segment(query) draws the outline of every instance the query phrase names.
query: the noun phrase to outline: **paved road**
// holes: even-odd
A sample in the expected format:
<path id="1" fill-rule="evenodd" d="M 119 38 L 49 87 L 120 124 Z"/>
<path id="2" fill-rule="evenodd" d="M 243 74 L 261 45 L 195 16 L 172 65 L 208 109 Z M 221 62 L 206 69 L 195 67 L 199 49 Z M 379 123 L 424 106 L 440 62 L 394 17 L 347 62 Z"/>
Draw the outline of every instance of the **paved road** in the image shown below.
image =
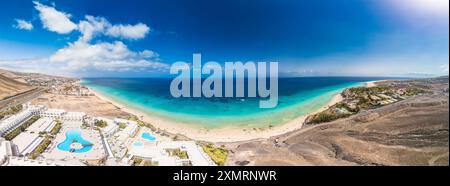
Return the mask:
<path id="1" fill-rule="evenodd" d="M 46 89 L 47 88 L 43 88 L 39 87 L 32 90 L 18 94 L 14 96 L 1 100 L 0 101 L 0 112 L 7 108 L 11 106 L 15 106 L 16 105 L 25 103 L 29 101 L 38 97 L 43 94 Z"/>

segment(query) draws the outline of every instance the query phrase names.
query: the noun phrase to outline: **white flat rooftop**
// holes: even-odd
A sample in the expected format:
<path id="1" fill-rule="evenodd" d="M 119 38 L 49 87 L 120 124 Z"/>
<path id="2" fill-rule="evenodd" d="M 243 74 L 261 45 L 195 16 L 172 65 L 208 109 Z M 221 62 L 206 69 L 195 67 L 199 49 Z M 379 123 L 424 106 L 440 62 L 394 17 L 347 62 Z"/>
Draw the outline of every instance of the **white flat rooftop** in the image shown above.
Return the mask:
<path id="1" fill-rule="evenodd" d="M 65 116 L 70 117 L 82 117 L 86 116 L 86 113 L 82 112 L 67 112 L 65 115 Z"/>
<path id="2" fill-rule="evenodd" d="M 34 123 L 28 128 L 27 127 L 27 131 L 37 133 L 44 131 L 51 125 L 54 123 L 54 120 L 50 118 L 41 118 Z"/>
<path id="3" fill-rule="evenodd" d="M 43 113 L 48 114 L 62 114 L 66 112 L 65 110 L 59 109 L 48 109 Z"/>
<path id="4" fill-rule="evenodd" d="M 169 156 L 166 151 L 166 149 L 176 149 L 178 148 L 182 150 L 187 152 L 190 162 L 195 166 L 214 166 L 216 165 L 210 158 L 194 141 L 160 141 L 151 143 L 144 141 L 142 146 L 138 146 L 132 145 L 129 153 L 133 155 L 145 158 L 150 158 L 155 161 L 158 161 L 160 166 L 165 166 L 169 165 L 173 166 L 180 165 L 180 159 L 173 156 Z M 137 140 L 141 142 L 143 141 Z"/>
<path id="5" fill-rule="evenodd" d="M 23 132 L 20 134 L 12 140 L 12 143 L 17 146 L 19 153 L 26 149 L 30 144 L 38 138 L 39 138 L 39 135 L 37 133 L 33 133 Z"/>

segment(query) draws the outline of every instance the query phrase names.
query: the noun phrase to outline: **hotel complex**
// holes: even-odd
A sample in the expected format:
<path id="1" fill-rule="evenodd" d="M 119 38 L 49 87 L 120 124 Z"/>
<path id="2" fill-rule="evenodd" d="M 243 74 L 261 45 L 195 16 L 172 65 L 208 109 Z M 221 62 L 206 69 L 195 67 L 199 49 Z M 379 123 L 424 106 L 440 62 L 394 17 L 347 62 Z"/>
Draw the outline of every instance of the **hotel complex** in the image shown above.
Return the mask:
<path id="1" fill-rule="evenodd" d="M 39 115 L 45 110 L 45 106 L 30 106 L 30 104 L 24 104 L 23 110 L 17 114 L 11 116 L 1 121 L 0 122 L 0 136 L 2 136 L 18 127 L 33 116 L 34 115 Z"/>
<path id="2" fill-rule="evenodd" d="M 7 166 L 62 166 L 99 165 L 122 166 L 140 165 L 163 166 L 179 166 L 194 165 L 212 166 L 216 165 L 195 141 L 175 141 L 159 131 L 142 126 L 135 121 L 118 118 L 111 119 L 100 117 L 91 117 L 82 112 L 70 112 L 60 109 L 48 108 L 42 105 L 33 105 L 27 103 L 22 105 L 21 111 L 0 121 L 0 165 Z"/>

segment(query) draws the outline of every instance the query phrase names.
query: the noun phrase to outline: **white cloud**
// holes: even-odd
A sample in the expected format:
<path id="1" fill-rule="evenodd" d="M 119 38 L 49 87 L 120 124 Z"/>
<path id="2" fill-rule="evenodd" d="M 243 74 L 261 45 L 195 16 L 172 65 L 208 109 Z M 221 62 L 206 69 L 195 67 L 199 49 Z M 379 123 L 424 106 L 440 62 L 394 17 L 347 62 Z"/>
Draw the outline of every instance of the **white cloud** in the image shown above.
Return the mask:
<path id="1" fill-rule="evenodd" d="M 153 51 L 147 50 L 145 50 L 141 52 L 140 51 L 139 55 L 144 58 L 155 58 L 159 57 L 159 54 Z"/>
<path id="2" fill-rule="evenodd" d="M 49 61 L 53 63 L 62 63 L 66 64 L 66 70 L 79 70 L 83 68 L 93 68 L 99 70 L 120 70 L 126 68 L 130 69 L 141 68 L 148 68 L 162 70 L 167 69 L 168 65 L 160 62 L 156 57 L 159 56 L 154 52 L 149 50 L 145 50 L 141 52 L 136 52 L 129 50 L 127 46 L 123 42 L 117 41 L 111 43 L 107 42 L 103 42 L 95 44 L 91 44 L 81 41 L 77 41 L 64 48 L 59 50 L 49 58 Z"/>
<path id="3" fill-rule="evenodd" d="M 85 18 L 86 20 L 81 21 L 78 25 L 79 30 L 82 34 L 82 37 L 79 39 L 85 42 L 89 41 L 98 34 L 103 34 L 106 28 L 111 26 L 109 25 L 112 25 L 104 18 L 100 17 L 96 17 L 87 15 Z"/>
<path id="4" fill-rule="evenodd" d="M 79 30 L 82 34 L 82 41 L 88 41 L 97 35 L 106 35 L 112 37 L 126 39 L 140 39 L 145 38 L 146 34 L 150 32 L 150 28 L 146 25 L 142 23 L 139 23 L 135 25 L 120 25 L 122 24 L 114 25 L 109 22 L 109 21 L 102 17 L 96 17 L 87 15 L 89 16 L 85 16 L 85 20 L 81 21 L 78 25 Z"/>
<path id="5" fill-rule="evenodd" d="M 51 31 L 61 34 L 67 34 L 78 29 L 82 33 L 82 37 L 80 39 L 86 42 L 89 41 L 98 34 L 106 35 L 112 37 L 126 39 L 131 39 L 135 40 L 144 38 L 150 31 L 150 28 L 146 24 L 140 23 L 133 25 L 128 24 L 124 25 L 122 24 L 112 25 L 109 21 L 102 17 L 96 17 L 88 15 L 85 16 L 85 20 L 81 20 L 78 25 L 74 23 L 70 20 L 71 16 L 70 14 L 56 10 L 54 7 L 47 6 L 35 1 L 34 0 L 35 7 L 39 12 L 39 16 L 42 23 L 45 28 Z"/>
<path id="6" fill-rule="evenodd" d="M 146 25 L 142 23 L 139 23 L 135 25 L 121 25 L 123 24 L 115 25 L 111 26 L 107 31 L 106 34 L 107 35 L 114 37 L 122 38 L 127 39 L 140 39 L 145 37 L 146 35 L 150 30 L 150 28 Z"/>
<path id="7" fill-rule="evenodd" d="M 12 26 L 15 28 L 25 30 L 32 30 L 33 28 L 33 26 L 31 22 L 20 19 L 16 19 L 16 22 L 18 22 L 14 25 Z"/>
<path id="8" fill-rule="evenodd" d="M 392 7 L 409 14 L 413 13 L 417 15 L 418 14 L 430 16 L 447 16 L 448 18 L 449 12 L 449 1 L 447 0 L 399 0 L 391 1 L 393 0 L 389 0 L 384 3 L 386 3 Z"/>
<path id="9" fill-rule="evenodd" d="M 50 57 L 50 61 L 53 62 L 76 61 L 88 61 L 90 60 L 94 61 L 98 61 L 106 59 L 122 59 L 131 56 L 131 52 L 128 49 L 122 42 L 118 41 L 114 43 L 109 43 L 105 42 L 92 45 L 84 42 L 78 41 L 79 42 L 72 43 L 68 46 L 59 50 L 53 55 Z"/>
<path id="10" fill-rule="evenodd" d="M 73 43 L 70 43 L 67 47 L 60 49 L 54 54 L 47 58 L 37 59 L 0 61 L 1 68 L 26 72 L 33 72 L 60 75 L 68 75 L 72 76 L 84 71 L 99 72 L 121 72 L 132 71 L 140 72 L 154 71 L 163 72 L 168 70 L 170 66 L 167 64 L 160 62 L 158 53 L 148 50 L 144 50 L 140 52 L 135 52 L 129 49 L 123 42 L 117 41 L 111 43 L 107 42 L 102 42 L 95 44 L 90 44 L 79 40 Z"/>
<path id="11" fill-rule="evenodd" d="M 58 73 L 71 74 L 77 74 L 80 72 L 97 72 L 108 71 L 112 72 L 139 71 L 147 72 L 164 71 L 169 70 L 169 65 L 161 62 L 158 53 L 150 50 L 134 51 L 129 49 L 128 46 L 121 41 L 115 41 L 111 42 L 98 40 L 93 41 L 96 36 L 106 36 L 123 39 L 139 39 L 144 38 L 150 29 L 147 25 L 140 23 L 133 25 L 113 25 L 106 18 L 87 15 L 77 25 L 70 21 L 70 15 L 66 13 L 57 11 L 54 7 L 50 7 L 34 1 L 35 7 L 39 12 L 40 18 L 44 27 L 51 31 L 62 34 L 69 33 L 75 30 L 79 31 L 81 34 L 77 41 L 69 42 L 66 47 L 60 49 L 49 57 L 38 59 L 7 61 L 0 61 L 0 66 L 10 69 L 20 69 L 20 71 L 47 73 L 58 74 Z"/>
<path id="12" fill-rule="evenodd" d="M 53 7 L 50 7 L 42 4 L 36 1 L 34 1 L 35 7 L 39 12 L 39 16 L 41 21 L 42 21 L 43 26 L 50 31 L 55 32 L 61 34 L 67 34 L 71 32 L 76 29 L 77 29 L 77 25 L 70 20 L 71 15 L 57 10 Z"/>
<path id="13" fill-rule="evenodd" d="M 445 65 L 441 65 L 440 68 L 441 69 L 443 73 L 449 73 L 449 65 L 447 64 L 443 64 Z"/>
<path id="14" fill-rule="evenodd" d="M 55 65 L 50 64 L 46 58 L 41 58 L 43 59 L 35 59 L 13 60 L 0 60 L 0 67 L 3 69 L 14 71 L 26 72 L 31 73 L 42 73 L 54 75 L 67 75 L 70 73 L 60 71 L 58 67 Z"/>

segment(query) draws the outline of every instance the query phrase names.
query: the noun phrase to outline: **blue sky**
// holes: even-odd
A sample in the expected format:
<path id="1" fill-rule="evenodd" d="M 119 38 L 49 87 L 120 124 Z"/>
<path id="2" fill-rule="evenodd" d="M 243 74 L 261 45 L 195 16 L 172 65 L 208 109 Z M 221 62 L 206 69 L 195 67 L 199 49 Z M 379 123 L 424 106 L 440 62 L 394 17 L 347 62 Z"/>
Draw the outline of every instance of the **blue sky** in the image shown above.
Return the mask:
<path id="1" fill-rule="evenodd" d="M 83 77 L 104 76 L 166 76 L 170 65 L 177 61 L 192 62 L 192 53 L 201 53 L 203 62 L 214 61 L 221 63 L 231 61 L 279 61 L 280 74 L 286 76 L 425 76 L 448 75 L 449 47 L 449 0 L 316 0 L 312 1 L 300 0 L 251 0 L 241 1 L 235 0 L 219 1 L 197 0 L 129 0 L 125 1 L 115 0 L 42 0 L 38 1 L 18 0 L 0 6 L 0 68 L 20 71 L 37 72 Z"/>

